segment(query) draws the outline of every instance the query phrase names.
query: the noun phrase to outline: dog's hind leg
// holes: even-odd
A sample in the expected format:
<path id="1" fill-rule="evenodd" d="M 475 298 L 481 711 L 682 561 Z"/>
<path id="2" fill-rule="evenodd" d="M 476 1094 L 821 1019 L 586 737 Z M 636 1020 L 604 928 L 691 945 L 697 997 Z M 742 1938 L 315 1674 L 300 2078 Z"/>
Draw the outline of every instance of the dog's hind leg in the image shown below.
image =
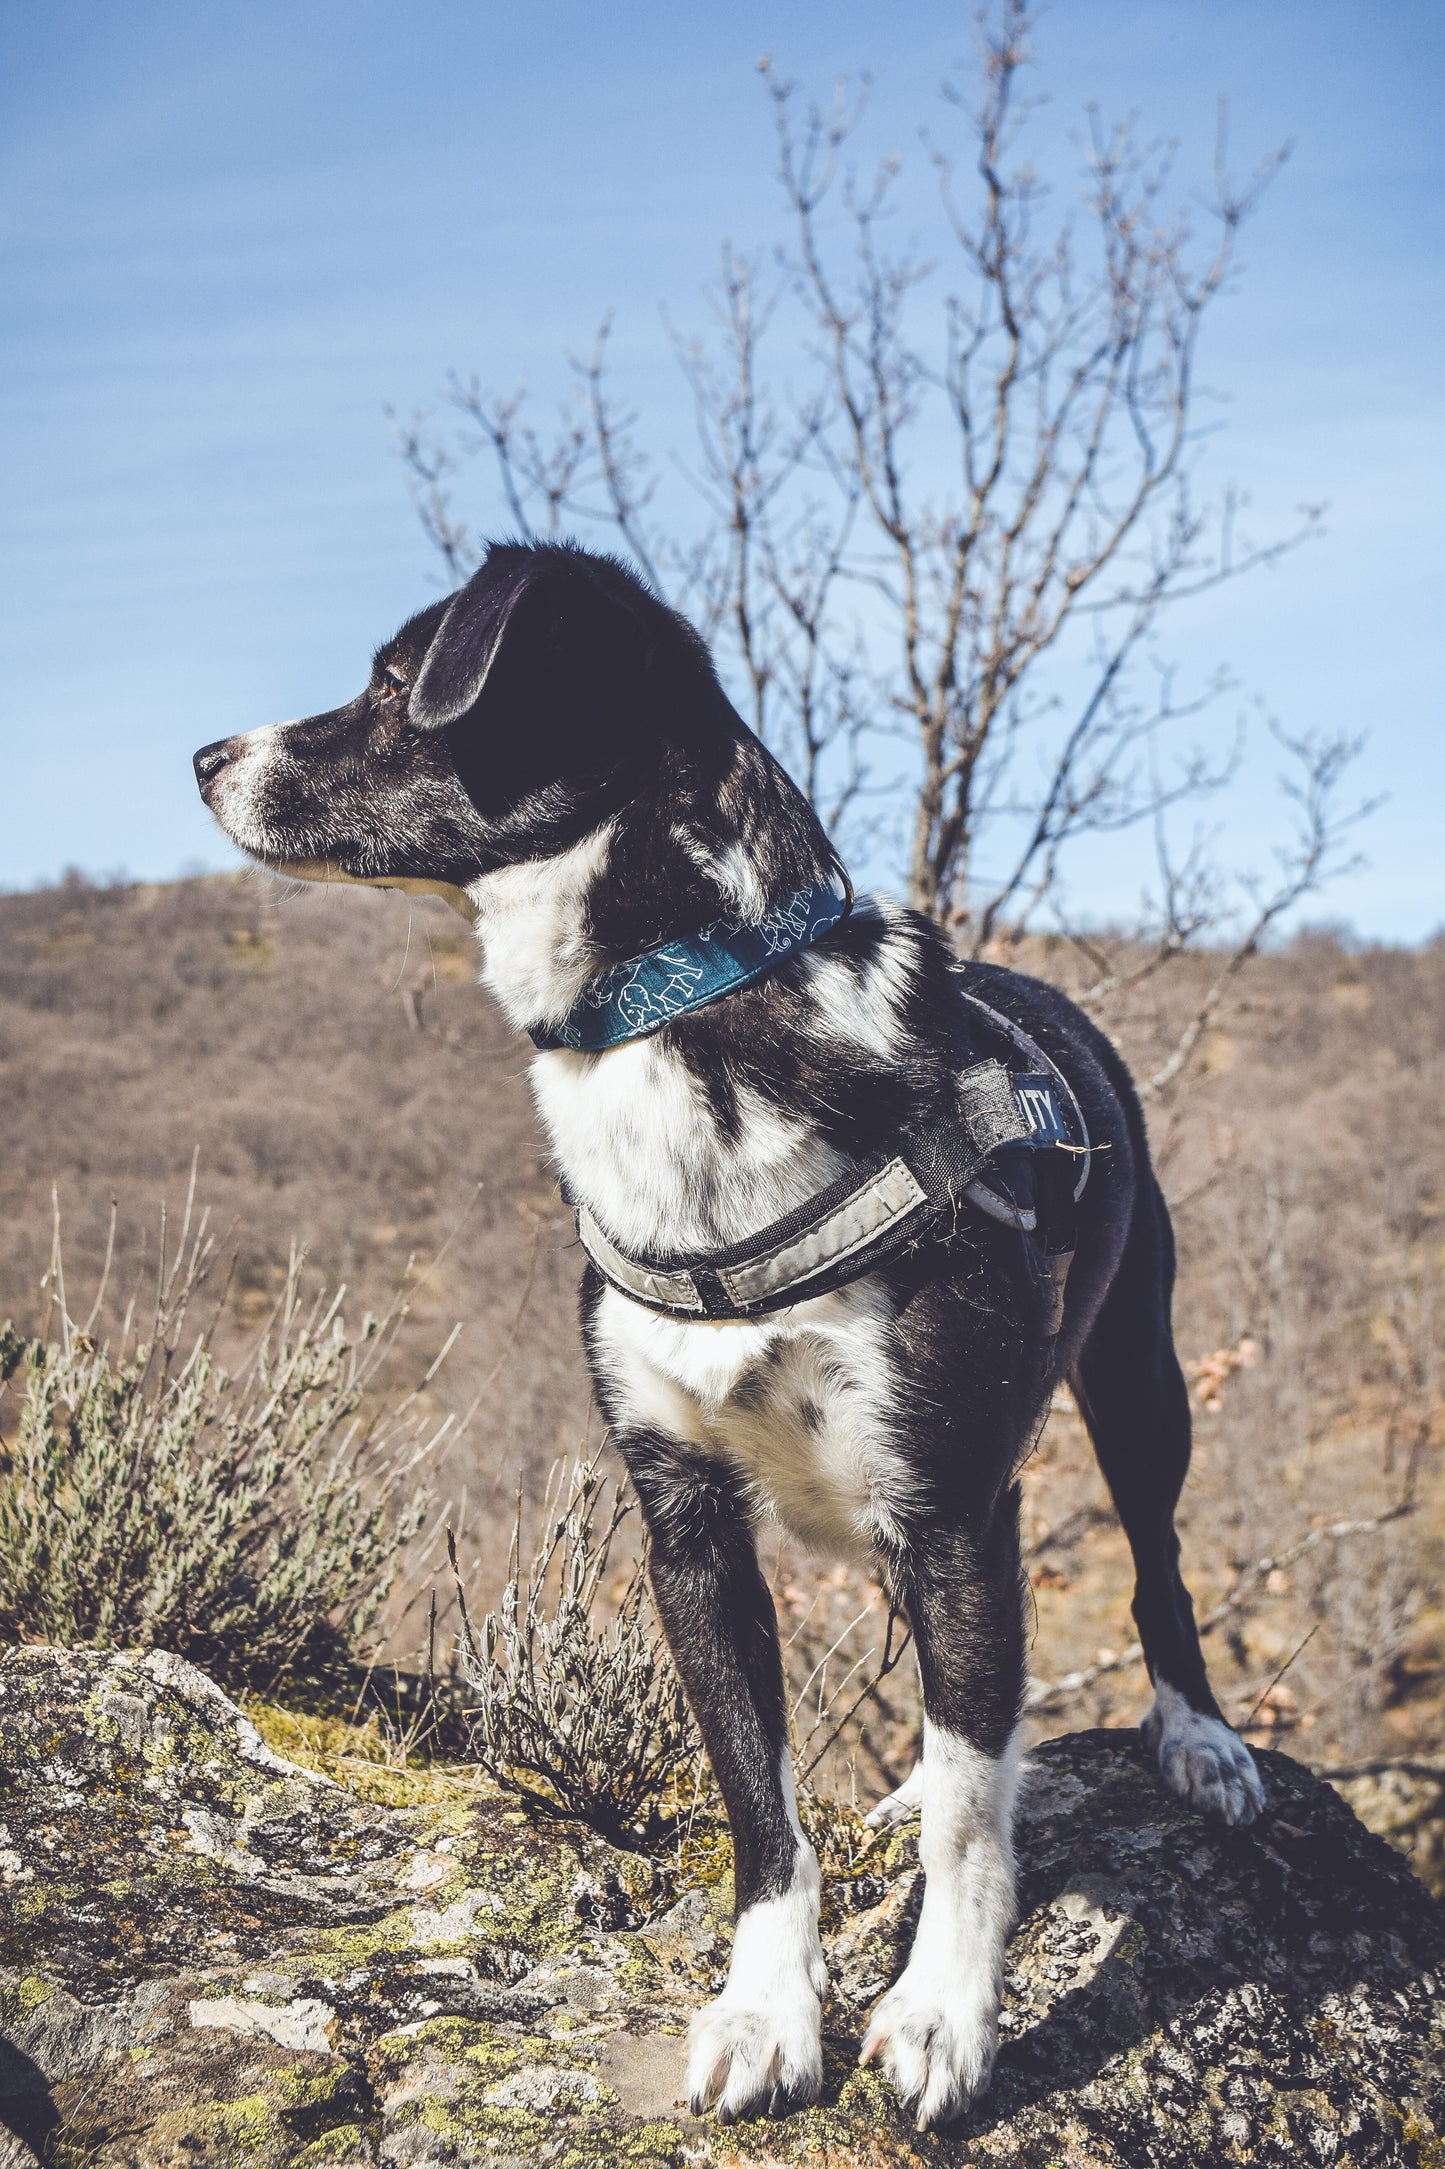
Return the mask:
<path id="1" fill-rule="evenodd" d="M 876 1804 L 863 1818 L 867 1826 L 874 1829 L 891 1829 L 921 1812 L 923 1796 L 924 1764 L 921 1757 L 900 1785 Z"/>
<path id="2" fill-rule="evenodd" d="M 1170 1318 L 1175 1253 L 1166 1208 L 1151 1174 L 1144 1177 L 1122 1262 L 1078 1362 L 1073 1386 L 1133 1554 L 1136 1582 L 1133 1611 L 1156 1698 L 1140 1729 L 1172 1791 L 1230 1823 L 1251 1822 L 1264 1805 L 1263 1789 L 1247 1746 L 1224 1720 L 1210 1688 L 1191 1598 L 1181 1574 L 1174 1514 L 1190 1461 L 1191 1427 L 1187 1389 L 1174 1348 Z"/>
<path id="3" fill-rule="evenodd" d="M 863 2061 L 879 2060 L 921 2129 L 947 2122 L 963 2111 L 987 2084 L 996 2048 L 1004 1952 L 1014 1913 L 1012 1822 L 1020 1761 L 1017 1724 L 1023 1677 L 1023 1640 L 1017 1490 L 1009 1486 L 982 1520 L 962 1529 L 938 1525 L 912 1532 L 889 1577 L 913 1627 L 923 1687 L 925 1715 L 919 1851 L 926 1882 L 912 1953 L 901 1976 L 876 2007 L 862 2051 Z"/>
<path id="4" fill-rule="evenodd" d="M 691 2023 L 686 2084 L 693 2113 L 715 2106 L 722 2122 L 814 2101 L 822 2084 L 821 2001 L 827 1978 L 818 1925 L 820 1879 L 817 1858 L 798 1821 L 788 1744 L 785 1696 L 774 1606 L 759 1568 L 748 1514 L 736 1481 L 724 1467 L 656 1437 L 620 1440 L 651 1534 L 650 1575 L 654 1598 L 725 1802 L 735 1843 L 736 1929 L 726 1987 Z"/>

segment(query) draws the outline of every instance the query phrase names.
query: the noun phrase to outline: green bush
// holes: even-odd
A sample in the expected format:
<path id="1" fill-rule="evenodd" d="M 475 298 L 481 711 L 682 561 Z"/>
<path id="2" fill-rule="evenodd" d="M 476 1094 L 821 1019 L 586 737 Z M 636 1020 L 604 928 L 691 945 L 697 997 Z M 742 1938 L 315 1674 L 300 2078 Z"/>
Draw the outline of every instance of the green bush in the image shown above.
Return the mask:
<path id="1" fill-rule="evenodd" d="M 186 1325 L 214 1254 L 202 1231 L 165 1267 L 146 1332 L 135 1331 L 133 1305 L 112 1344 L 76 1327 L 65 1310 L 63 1276 L 52 1268 L 52 1329 L 33 1340 L 0 1326 L 0 1638 L 106 1648 L 169 1648 L 236 1688 L 267 1686 L 288 1675 L 324 1679 L 364 1656 L 366 1637 L 394 1580 L 401 1551 L 422 1526 L 432 1501 L 413 1473 L 452 1425 L 425 1413 L 421 1388 L 390 1404 L 374 1388 L 406 1312 L 402 1302 L 348 1334 L 338 1294 L 304 1297 L 300 1258 L 293 1256 L 284 1291 L 251 1354 L 231 1373 L 212 1352 L 216 1318 L 196 1332 Z"/>

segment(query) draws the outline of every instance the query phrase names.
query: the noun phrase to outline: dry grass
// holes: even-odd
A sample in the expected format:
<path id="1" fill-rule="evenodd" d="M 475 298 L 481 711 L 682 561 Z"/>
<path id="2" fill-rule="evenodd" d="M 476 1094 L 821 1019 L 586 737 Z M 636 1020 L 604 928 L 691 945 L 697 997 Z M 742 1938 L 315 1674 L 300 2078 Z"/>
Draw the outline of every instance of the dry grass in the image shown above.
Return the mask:
<path id="1" fill-rule="evenodd" d="M 199 1149 L 199 1192 L 236 1271 L 217 1346 L 224 1361 L 240 1356 L 281 1290 L 294 1241 L 355 1310 L 383 1309 L 415 1255 L 427 1268 L 410 1286 L 411 1338 L 395 1369 L 409 1384 L 413 1350 L 438 1346 L 457 1318 L 465 1321 L 433 1408 L 476 1411 L 470 1445 L 438 1454 L 433 1481 L 463 1513 L 490 1590 L 504 1569 L 507 1519 L 518 1470 L 539 1494 L 553 1460 L 574 1450 L 587 1425 L 588 1389 L 575 1330 L 573 1228 L 543 1158 L 524 1082 L 525 1055 L 474 987 L 471 936 L 450 914 L 358 891 L 286 893 L 265 877 L 241 875 L 152 887 L 63 889 L 0 899 L 0 1060 L 7 1084 L 0 1142 L 0 1316 L 37 1330 L 48 1307 L 39 1283 L 50 1253 L 51 1183 L 59 1186 L 73 1303 L 83 1309 L 102 1267 L 112 1197 L 121 1207 L 111 1285 L 123 1298 L 153 1267 L 160 1204 L 181 1206 L 193 1150 Z"/>
<path id="2" fill-rule="evenodd" d="M 362 1718 L 308 1713 L 248 1695 L 241 1704 L 271 1750 L 300 1767 L 320 1774 L 359 1796 L 391 1808 L 465 1806 L 489 1788 L 489 1781 L 478 1768 L 407 1748 L 397 1731 L 373 1712 Z"/>

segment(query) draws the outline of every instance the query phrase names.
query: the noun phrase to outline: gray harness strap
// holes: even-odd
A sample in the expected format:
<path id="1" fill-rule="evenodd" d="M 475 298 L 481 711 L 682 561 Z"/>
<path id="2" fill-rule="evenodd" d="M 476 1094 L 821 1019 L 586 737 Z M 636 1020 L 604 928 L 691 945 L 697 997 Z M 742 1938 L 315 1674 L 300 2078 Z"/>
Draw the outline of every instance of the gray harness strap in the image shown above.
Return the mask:
<path id="1" fill-rule="evenodd" d="M 753 1262 L 731 1268 L 712 1267 L 737 1316 L 751 1315 L 767 1298 L 787 1292 L 824 1270 L 843 1265 L 864 1248 L 885 1237 L 927 1203 L 927 1194 L 902 1158 L 895 1158 L 797 1237 L 762 1250 Z M 709 1313 L 691 1269 L 651 1270 L 626 1258 L 607 1239 L 585 1205 L 577 1210 L 577 1232 L 585 1250 L 607 1279 L 644 1304 L 701 1317 Z"/>
<path id="2" fill-rule="evenodd" d="M 733 1246 L 686 1258 L 630 1258 L 609 1240 L 585 1205 L 577 1208 L 578 1237 L 603 1276 L 641 1303 L 672 1315 L 719 1320 L 749 1318 L 829 1291 L 857 1277 L 932 1230 L 941 1219 L 955 1220 L 969 1186 L 1001 1147 L 1027 1144 L 1034 1132 L 1004 1064 L 992 1060 L 974 1065 L 958 1079 L 956 1112 L 912 1137 L 889 1159 L 849 1173 L 778 1221 Z"/>

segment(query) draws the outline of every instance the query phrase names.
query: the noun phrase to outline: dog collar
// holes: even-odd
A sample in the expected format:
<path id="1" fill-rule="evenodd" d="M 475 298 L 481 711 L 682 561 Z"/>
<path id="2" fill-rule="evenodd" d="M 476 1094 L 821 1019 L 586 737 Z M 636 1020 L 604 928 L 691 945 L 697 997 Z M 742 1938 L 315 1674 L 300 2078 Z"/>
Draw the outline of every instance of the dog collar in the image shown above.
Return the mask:
<path id="1" fill-rule="evenodd" d="M 842 891 L 831 885 L 811 885 L 778 902 L 756 922 L 720 919 L 684 937 L 667 942 L 591 978 L 562 1022 L 530 1029 L 530 1036 L 538 1048 L 598 1052 L 653 1033 L 678 1016 L 694 1011 L 761 977 L 846 918 L 854 903 L 851 885 L 842 874 Z"/>

